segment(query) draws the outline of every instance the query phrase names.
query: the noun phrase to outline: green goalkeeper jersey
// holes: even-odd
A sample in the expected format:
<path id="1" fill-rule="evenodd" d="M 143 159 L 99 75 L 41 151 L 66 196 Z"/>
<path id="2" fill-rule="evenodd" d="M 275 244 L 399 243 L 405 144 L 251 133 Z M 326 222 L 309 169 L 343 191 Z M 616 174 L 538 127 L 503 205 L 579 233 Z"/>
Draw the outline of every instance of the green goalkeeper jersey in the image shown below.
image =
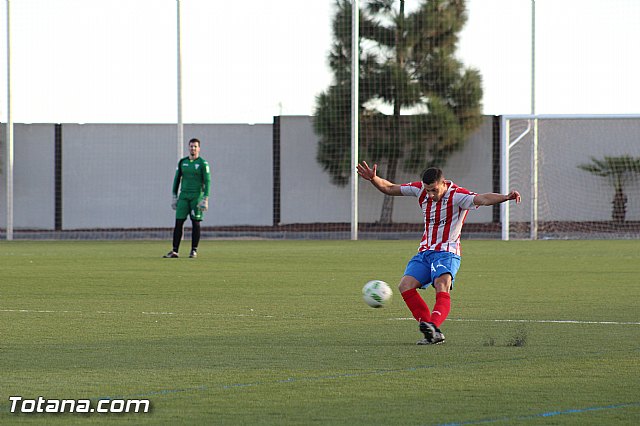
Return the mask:
<path id="1" fill-rule="evenodd" d="M 210 168 L 206 160 L 200 157 L 194 160 L 190 160 L 188 156 L 179 160 L 174 179 L 172 191 L 175 196 L 177 196 L 179 187 L 182 192 L 193 194 L 200 194 L 204 197 L 209 197 L 211 181 Z"/>

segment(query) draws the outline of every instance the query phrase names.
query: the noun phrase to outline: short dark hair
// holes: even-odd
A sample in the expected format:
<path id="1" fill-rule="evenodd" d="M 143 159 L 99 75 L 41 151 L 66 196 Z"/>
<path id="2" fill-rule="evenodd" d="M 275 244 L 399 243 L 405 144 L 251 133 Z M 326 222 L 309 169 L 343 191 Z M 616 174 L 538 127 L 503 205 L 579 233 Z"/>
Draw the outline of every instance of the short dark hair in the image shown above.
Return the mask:
<path id="1" fill-rule="evenodd" d="M 428 185 L 432 184 L 439 181 L 443 178 L 443 171 L 440 169 L 435 167 L 431 167 L 426 169 L 422 172 L 422 182 Z"/>
<path id="2" fill-rule="evenodd" d="M 193 143 L 197 143 L 199 147 L 200 145 L 201 147 L 201 143 L 200 140 L 196 138 L 191 138 L 193 139 L 189 140 L 189 144 Z"/>

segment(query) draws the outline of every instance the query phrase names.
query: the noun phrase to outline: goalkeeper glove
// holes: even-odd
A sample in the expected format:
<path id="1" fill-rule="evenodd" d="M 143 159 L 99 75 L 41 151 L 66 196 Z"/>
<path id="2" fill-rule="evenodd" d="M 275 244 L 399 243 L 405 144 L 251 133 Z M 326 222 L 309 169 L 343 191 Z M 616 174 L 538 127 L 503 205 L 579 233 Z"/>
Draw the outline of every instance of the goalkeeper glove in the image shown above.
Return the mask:
<path id="1" fill-rule="evenodd" d="M 176 210 L 177 206 L 178 198 L 176 195 L 173 195 L 173 199 L 171 205 L 172 209 L 175 210 Z"/>
<path id="2" fill-rule="evenodd" d="M 198 208 L 202 211 L 207 211 L 208 209 L 208 197 L 204 197 L 200 202 L 198 205 Z"/>

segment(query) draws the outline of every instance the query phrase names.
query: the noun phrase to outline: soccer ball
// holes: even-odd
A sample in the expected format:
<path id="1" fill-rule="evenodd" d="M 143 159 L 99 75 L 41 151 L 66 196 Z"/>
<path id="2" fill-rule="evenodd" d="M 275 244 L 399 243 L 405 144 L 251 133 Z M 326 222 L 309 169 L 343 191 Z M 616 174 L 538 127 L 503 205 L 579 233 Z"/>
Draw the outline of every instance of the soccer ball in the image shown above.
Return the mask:
<path id="1" fill-rule="evenodd" d="M 370 307 L 377 308 L 383 307 L 387 302 L 389 302 L 393 294 L 391 289 L 387 283 L 383 281 L 379 280 L 373 280 L 366 283 L 363 288 L 363 299 Z"/>

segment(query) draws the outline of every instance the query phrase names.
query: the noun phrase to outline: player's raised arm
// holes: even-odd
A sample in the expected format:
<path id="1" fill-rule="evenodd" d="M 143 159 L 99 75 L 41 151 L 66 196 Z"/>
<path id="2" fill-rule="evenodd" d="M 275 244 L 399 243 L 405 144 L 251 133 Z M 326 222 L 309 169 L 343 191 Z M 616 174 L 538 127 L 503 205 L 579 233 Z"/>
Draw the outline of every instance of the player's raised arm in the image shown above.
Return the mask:
<path id="1" fill-rule="evenodd" d="M 515 199 L 516 203 L 521 203 L 521 196 L 519 192 L 514 190 L 507 194 L 487 193 L 483 194 L 479 194 L 474 197 L 474 204 L 477 206 L 490 206 Z"/>
<path id="2" fill-rule="evenodd" d="M 398 196 L 402 195 L 401 190 L 401 186 L 393 183 L 385 179 L 381 178 L 377 175 L 377 164 L 374 164 L 372 169 L 366 162 L 367 161 L 363 161 L 357 165 L 357 172 L 362 178 L 371 182 L 378 190 L 387 195 Z"/>

